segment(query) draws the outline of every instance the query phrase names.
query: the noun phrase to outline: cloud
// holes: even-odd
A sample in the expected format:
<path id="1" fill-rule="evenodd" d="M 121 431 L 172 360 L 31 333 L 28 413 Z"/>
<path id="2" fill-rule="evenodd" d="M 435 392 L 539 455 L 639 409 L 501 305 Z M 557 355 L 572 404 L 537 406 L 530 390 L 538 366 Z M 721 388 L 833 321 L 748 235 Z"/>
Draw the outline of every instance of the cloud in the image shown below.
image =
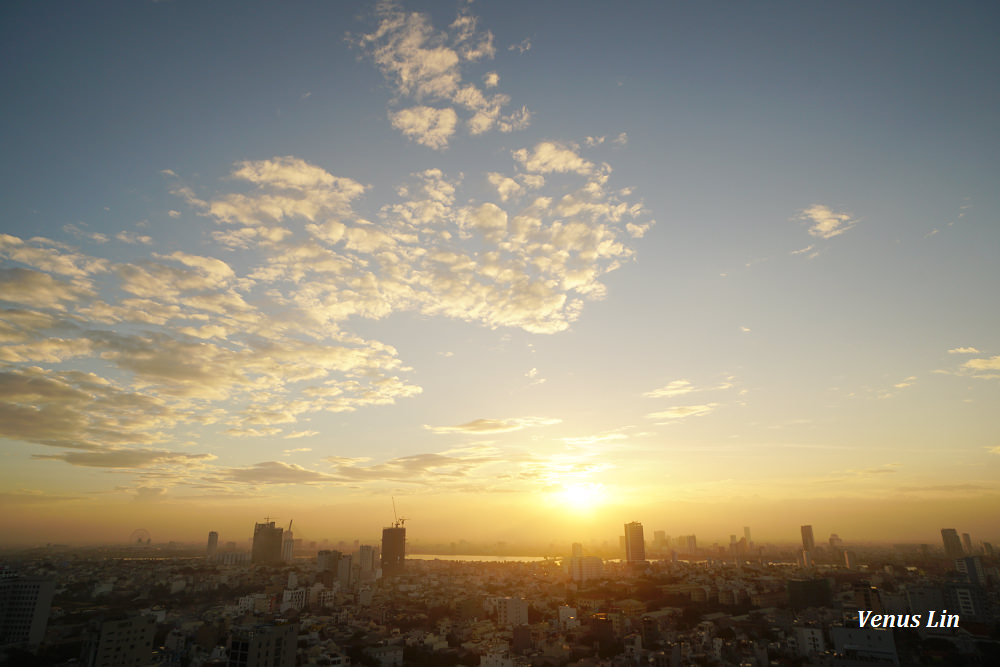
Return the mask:
<path id="1" fill-rule="evenodd" d="M 797 219 L 810 223 L 809 235 L 825 240 L 840 235 L 854 227 L 859 221 L 847 213 L 833 211 L 827 206 L 815 204 L 811 207 L 801 211 Z"/>
<path id="2" fill-rule="evenodd" d="M 532 48 L 531 42 L 529 38 L 525 38 L 525 39 L 518 43 L 510 45 L 508 48 L 508 51 L 516 51 L 520 54 L 524 54 Z"/>
<path id="3" fill-rule="evenodd" d="M 246 467 L 238 467 L 224 468 L 216 471 L 207 479 L 225 482 L 232 482 L 258 485 L 263 484 L 273 485 L 304 484 L 309 485 L 321 483 L 339 483 L 339 479 L 332 475 L 311 470 L 295 464 L 290 464 L 277 461 L 265 461 Z"/>
<path id="4" fill-rule="evenodd" d="M 644 393 L 643 396 L 648 398 L 671 397 L 682 395 L 695 391 L 695 388 L 690 381 L 681 379 L 672 381 L 662 387 Z"/>
<path id="5" fill-rule="evenodd" d="M 40 491 L 32 490 L 28 491 L 0 492 L 0 503 L 11 506 L 16 505 L 36 505 L 71 502 L 76 501 L 87 500 L 87 498 L 80 496 L 69 495 L 51 494 Z"/>
<path id="6" fill-rule="evenodd" d="M 116 239 L 124 243 L 134 245 L 151 245 L 153 242 L 152 237 L 125 230 L 123 230 L 115 235 Z"/>
<path id="7" fill-rule="evenodd" d="M 26 241 L 14 236 L 0 233 L 0 257 L 29 266 L 44 272 L 79 279 L 107 271 L 110 263 L 106 260 L 92 257 L 79 253 L 46 238 L 36 237 Z"/>
<path id="8" fill-rule="evenodd" d="M 730 389 L 734 386 L 731 381 L 734 378 L 728 378 L 727 380 L 716 385 L 711 386 L 699 387 L 694 385 L 689 381 L 685 379 L 674 380 L 663 386 L 653 390 L 643 393 L 643 397 L 652 398 L 675 397 L 695 392 L 714 391 Z"/>
<path id="9" fill-rule="evenodd" d="M 970 359 L 962 365 L 963 368 L 978 372 L 981 371 L 989 371 L 993 370 L 1000 371 L 1000 355 L 987 358 Z"/>
<path id="10" fill-rule="evenodd" d="M 67 304 L 83 300 L 94 293 L 90 281 L 85 279 L 75 279 L 67 281 L 57 279 L 46 273 L 22 268 L 0 269 L 0 300 L 40 308 L 48 308 L 65 311 Z"/>
<path id="11" fill-rule="evenodd" d="M 296 439 L 306 437 L 311 437 L 319 434 L 319 431 L 307 430 L 304 431 L 297 431 L 289 433 L 284 436 L 283 435 L 284 439 Z M 311 451 L 311 448 L 300 448 L 301 451 Z"/>
<path id="12" fill-rule="evenodd" d="M 950 354 L 977 354 L 981 352 L 973 347 L 959 347 L 957 348 L 949 349 L 948 352 Z"/>
<path id="13" fill-rule="evenodd" d="M 0 265 L 0 298 L 8 304 L 0 321 L 0 360 L 12 365 L 0 374 L 0 436 L 29 443 L 95 454 L 88 458 L 62 453 L 54 458 L 83 466 L 139 465 L 147 476 L 180 464 L 165 454 L 167 442 L 192 441 L 191 429 L 217 424 L 230 436 L 307 437 L 315 432 L 294 429 L 303 417 L 393 403 L 421 392 L 393 346 L 363 338 L 346 329 L 353 321 L 378 319 L 405 311 L 539 333 L 561 332 L 579 317 L 586 302 L 604 297 L 603 276 L 634 255 L 625 226 L 653 224 L 628 188 L 608 189 L 609 168 L 583 168 L 565 153 L 536 147 L 524 150 L 525 160 L 543 170 L 572 169 L 550 184 L 542 173 L 525 172 L 510 162 L 511 173 L 487 172 L 501 199 L 484 202 L 463 192 L 463 180 L 433 168 L 411 175 L 381 207 L 363 212 L 366 185 L 291 156 L 236 162 L 222 188 L 205 196 L 186 184 L 172 190 L 198 214 L 216 223 L 215 245 L 190 253 L 170 248 L 116 263 L 87 256 L 54 241 L 5 237 L 6 263 L 29 246 L 45 253 L 17 255 L 37 267 Z M 455 427 L 438 427 L 438 432 L 503 432 L 555 421 L 522 418 L 477 421 Z M 96 371 L 87 375 L 42 368 L 70 360 Z"/>
<path id="14" fill-rule="evenodd" d="M 658 420 L 667 420 L 661 423 L 667 423 L 693 416 L 702 416 L 711 412 L 717 407 L 718 403 L 711 403 L 707 404 L 686 406 L 675 406 L 663 411 L 659 411 L 647 414 L 647 418 Z"/>
<path id="15" fill-rule="evenodd" d="M 455 133 L 457 114 L 451 108 L 437 109 L 425 106 L 417 106 L 390 114 L 391 123 L 394 128 L 423 145 L 436 149 L 441 149 L 447 147 L 449 138 Z"/>
<path id="16" fill-rule="evenodd" d="M 518 162 L 529 172 L 543 173 L 566 173 L 571 172 L 586 175 L 591 174 L 594 170 L 594 165 L 577 154 L 571 147 L 556 142 L 547 141 L 536 144 L 531 150 L 525 149 L 520 149 L 513 152 L 514 159 Z"/>
<path id="17" fill-rule="evenodd" d="M 155 397 L 121 389 L 100 376 L 76 371 L 53 372 L 34 367 L 0 370 L 0 437 L 49 446 L 103 452 L 106 447 L 152 444 L 164 440 L 163 430 L 174 426 L 184 417 L 163 401 Z"/>
<path id="18" fill-rule="evenodd" d="M 524 107 L 504 116 L 502 109 L 511 102 L 508 95 L 485 92 L 499 86 L 499 76 L 495 71 L 484 74 L 482 88 L 463 80 L 463 67 L 493 58 L 495 54 L 492 32 L 478 29 L 478 18 L 463 10 L 445 30 L 434 29 L 427 14 L 403 11 L 395 2 L 380 2 L 376 10 L 377 26 L 373 32 L 349 39 L 375 63 L 396 93 L 396 101 L 411 100 L 422 105 L 390 113 L 393 127 L 422 144 L 437 149 L 446 147 L 458 123 L 458 111 L 463 112 L 465 125 L 472 136 L 494 129 L 507 132 L 525 128 L 530 121 L 530 112 Z M 434 108 L 425 105 L 429 102 L 436 104 Z"/>
<path id="19" fill-rule="evenodd" d="M 77 466 L 89 467 L 133 469 L 167 464 L 198 465 L 217 458 L 210 454 L 189 454 L 164 450 L 140 449 L 106 449 L 99 451 L 79 451 L 56 454 L 40 454 L 32 455 L 32 459 L 47 460 L 59 460 Z"/>
<path id="20" fill-rule="evenodd" d="M 562 421 L 558 419 L 530 417 L 526 418 L 500 419 L 489 419 L 481 418 L 462 424 L 454 426 L 425 426 L 426 429 L 438 434 L 455 433 L 473 433 L 477 434 L 506 432 L 520 430 L 524 428 L 557 424 Z"/>
<path id="21" fill-rule="evenodd" d="M 166 496 L 166 489 L 159 487 L 138 487 L 132 502 L 141 503 L 154 503 L 163 501 Z"/>

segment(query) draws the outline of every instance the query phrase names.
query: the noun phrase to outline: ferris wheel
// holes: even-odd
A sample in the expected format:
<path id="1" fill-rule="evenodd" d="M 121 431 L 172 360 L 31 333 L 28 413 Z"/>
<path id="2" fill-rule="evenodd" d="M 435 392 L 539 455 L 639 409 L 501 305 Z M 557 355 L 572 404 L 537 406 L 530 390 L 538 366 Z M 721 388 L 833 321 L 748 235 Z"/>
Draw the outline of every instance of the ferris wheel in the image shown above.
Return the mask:
<path id="1" fill-rule="evenodd" d="M 129 544 L 133 546 L 148 546 L 151 542 L 151 536 L 148 530 L 140 527 L 132 532 L 129 538 Z"/>

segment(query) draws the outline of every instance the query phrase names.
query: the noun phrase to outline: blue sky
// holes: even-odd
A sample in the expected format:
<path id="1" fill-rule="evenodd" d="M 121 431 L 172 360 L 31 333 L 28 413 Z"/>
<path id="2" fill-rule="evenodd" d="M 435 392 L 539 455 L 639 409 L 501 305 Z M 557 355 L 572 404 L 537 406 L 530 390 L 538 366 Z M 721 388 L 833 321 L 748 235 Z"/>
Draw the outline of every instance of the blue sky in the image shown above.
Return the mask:
<path id="1" fill-rule="evenodd" d="M 726 535 L 751 522 L 776 539 L 803 523 L 863 539 L 933 538 L 941 522 L 996 539 L 998 354 L 998 137 L 1000 62 L 996 5 L 909 3 L 636 3 L 612 11 L 605 3 L 179 3 L 16 4 L 3 8 L 2 250 L 4 499 L 30 512 L 7 527 L 25 540 L 99 509 L 108 519 L 90 535 L 127 536 L 140 520 L 186 537 L 222 526 L 241 531 L 258 514 L 282 512 L 318 534 L 375 535 L 392 493 L 426 517 L 425 535 L 472 529 L 490 516 L 515 538 L 551 511 L 564 517 L 566 535 L 610 533 L 632 518 L 669 531 Z M 320 511 L 321 503 L 358 508 L 339 523 Z"/>

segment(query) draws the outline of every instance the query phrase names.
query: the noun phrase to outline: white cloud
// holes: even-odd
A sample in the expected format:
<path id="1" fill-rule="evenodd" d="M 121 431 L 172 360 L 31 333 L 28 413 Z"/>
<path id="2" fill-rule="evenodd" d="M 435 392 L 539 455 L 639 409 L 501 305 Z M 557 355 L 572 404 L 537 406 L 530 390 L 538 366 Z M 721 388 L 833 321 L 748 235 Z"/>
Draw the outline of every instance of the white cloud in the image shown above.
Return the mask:
<path id="1" fill-rule="evenodd" d="M 353 40 L 376 64 L 397 93 L 396 101 L 411 100 L 421 105 L 388 114 L 394 127 L 422 144 L 437 149 L 445 148 L 458 125 L 458 109 L 465 113 L 464 124 L 471 135 L 478 135 L 495 128 L 505 132 L 521 129 L 530 123 L 530 113 L 525 107 L 504 116 L 502 110 L 510 101 L 508 96 L 496 93 L 487 95 L 484 91 L 495 89 L 499 84 L 499 76 L 495 71 L 483 75 L 483 88 L 463 81 L 462 70 L 466 65 L 493 58 L 495 54 L 492 32 L 478 29 L 478 19 L 464 10 L 445 30 L 434 29 L 427 14 L 405 11 L 394 3 L 384 2 L 378 5 L 376 13 L 378 21 L 375 31 Z"/>
<path id="2" fill-rule="evenodd" d="M 649 398 L 666 398 L 679 396 L 697 392 L 714 391 L 727 390 L 733 388 L 732 376 L 725 381 L 715 385 L 698 387 L 685 379 L 674 380 L 659 388 L 643 393 L 643 396 Z"/>
<path id="3" fill-rule="evenodd" d="M 529 38 L 526 38 L 517 44 L 513 44 L 508 47 L 508 51 L 516 51 L 521 54 L 523 54 L 531 49 L 532 45 Z"/>
<path id="4" fill-rule="evenodd" d="M 1000 371 L 1000 355 L 987 358 L 972 359 L 963 363 L 963 368 L 969 369 L 973 371 L 986 371 L 995 370 Z"/>
<path id="5" fill-rule="evenodd" d="M 816 204 L 801 211 L 797 219 L 810 223 L 809 231 L 810 235 L 822 239 L 829 239 L 844 233 L 854 227 L 859 221 L 848 213 L 832 211 L 828 206 Z"/>
<path id="6" fill-rule="evenodd" d="M 594 165 L 577 154 L 572 148 L 556 142 L 546 141 L 537 144 L 532 150 L 522 149 L 513 152 L 514 157 L 528 172 L 545 173 L 562 173 L 573 172 L 585 175 L 591 174 L 594 169 Z"/>
<path id="7" fill-rule="evenodd" d="M 695 391 L 695 388 L 690 381 L 682 379 L 672 381 L 662 387 L 644 393 L 643 396 L 648 398 L 671 397 L 682 395 Z"/>
<path id="8" fill-rule="evenodd" d="M 950 354 L 977 354 L 981 352 L 973 347 L 959 347 L 957 348 L 949 349 L 948 352 Z"/>
<path id="9" fill-rule="evenodd" d="M 525 189 L 515 180 L 502 174 L 495 172 L 488 172 L 487 177 L 490 184 L 493 185 L 501 199 L 505 203 L 507 200 L 517 196 Z"/>
<path id="10" fill-rule="evenodd" d="M 650 413 L 646 415 L 648 418 L 656 420 L 666 420 L 661 423 L 667 423 L 693 416 L 702 416 L 711 412 L 717 407 L 717 403 L 710 403 L 701 405 L 679 406 L 672 407 L 666 410 Z"/>
<path id="11" fill-rule="evenodd" d="M 404 135 L 413 139 L 423 145 L 436 149 L 441 149 L 447 147 L 449 138 L 454 134 L 458 116 L 452 108 L 436 109 L 425 106 L 418 106 L 390 114 L 393 127 L 401 131 Z"/>
<path id="12" fill-rule="evenodd" d="M 124 243 L 134 245 L 150 245 L 154 242 L 151 237 L 147 235 L 139 234 L 125 230 L 123 230 L 114 236 L 116 239 Z"/>
<path id="13" fill-rule="evenodd" d="M 558 424 L 562 420 L 549 418 L 527 417 L 525 418 L 499 419 L 478 419 L 462 424 L 454 426 L 425 426 L 426 429 L 438 434 L 457 433 L 470 433 L 474 434 L 499 433 L 520 430 L 525 428 Z"/>

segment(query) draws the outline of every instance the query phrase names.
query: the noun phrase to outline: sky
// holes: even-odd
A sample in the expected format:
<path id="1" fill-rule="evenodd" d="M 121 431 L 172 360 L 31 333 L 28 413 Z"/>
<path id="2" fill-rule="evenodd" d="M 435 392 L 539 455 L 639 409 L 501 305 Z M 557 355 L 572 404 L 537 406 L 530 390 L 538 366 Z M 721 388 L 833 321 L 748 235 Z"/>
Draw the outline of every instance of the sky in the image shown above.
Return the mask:
<path id="1" fill-rule="evenodd" d="M 525 2 L 165 2 L 11 2 L 0 8 L 0 202 L 0 527 L 8 544 L 123 542 L 139 527 L 158 540 L 201 541 L 210 529 L 241 542 L 265 516 L 294 522 L 296 537 L 374 540 L 399 512 L 412 540 L 563 544 L 618 539 L 624 522 L 723 543 L 749 525 L 756 539 L 795 542 L 802 523 L 850 541 L 939 542 L 943 526 L 998 542 L 1000 489 L 1000 223 L 1000 10 L 995 3 L 853 2 L 681 3 Z"/>

